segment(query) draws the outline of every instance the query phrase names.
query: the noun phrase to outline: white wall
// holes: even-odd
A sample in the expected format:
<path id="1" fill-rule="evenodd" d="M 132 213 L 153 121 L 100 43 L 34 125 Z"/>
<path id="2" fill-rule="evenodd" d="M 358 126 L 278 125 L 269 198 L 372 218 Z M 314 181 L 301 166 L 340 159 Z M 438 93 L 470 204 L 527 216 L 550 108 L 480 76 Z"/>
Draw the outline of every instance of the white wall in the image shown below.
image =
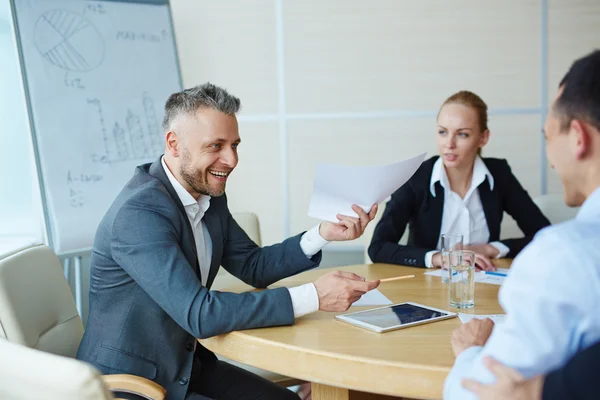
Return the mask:
<path id="1" fill-rule="evenodd" d="M 483 154 L 507 158 L 517 176 L 533 197 L 545 189 L 554 192 L 562 190 L 551 172 L 547 175 L 541 131 L 543 116 L 557 84 L 573 60 L 600 45 L 600 3 L 596 0 L 518 0 L 487 2 L 473 0 L 437 1 L 373 0 L 368 2 L 343 0 L 262 0 L 249 2 L 241 0 L 171 0 L 185 86 L 190 86 L 208 81 L 225 87 L 242 99 L 240 163 L 227 188 L 231 210 L 258 212 L 262 225 L 264 243 L 272 243 L 311 227 L 316 221 L 306 216 L 316 162 L 328 162 L 366 165 L 393 162 L 425 150 L 434 155 L 435 114 L 444 99 L 457 90 L 468 89 L 478 93 L 489 105 L 492 139 Z M 360 240 L 339 246 L 363 246 Z"/>
<path id="2" fill-rule="evenodd" d="M 42 228 L 39 205 L 37 184 L 34 179 L 35 173 L 31 143 L 23 89 L 21 85 L 21 74 L 19 68 L 17 51 L 11 24 L 9 1 L 0 1 L 0 142 L 2 146 L 0 157 L 0 251 L 7 246 L 18 246 L 20 242 L 38 241 L 42 240 Z"/>

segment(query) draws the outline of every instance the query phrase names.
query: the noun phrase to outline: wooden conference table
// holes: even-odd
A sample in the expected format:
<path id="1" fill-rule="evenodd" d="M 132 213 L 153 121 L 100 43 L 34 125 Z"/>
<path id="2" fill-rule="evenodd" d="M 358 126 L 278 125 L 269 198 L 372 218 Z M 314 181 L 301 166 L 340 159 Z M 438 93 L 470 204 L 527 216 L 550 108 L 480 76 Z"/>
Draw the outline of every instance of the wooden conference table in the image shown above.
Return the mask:
<path id="1" fill-rule="evenodd" d="M 216 353 L 239 362 L 284 375 L 312 382 L 312 400 L 376 399 L 385 397 L 366 393 L 421 399 L 441 399 L 444 381 L 454 361 L 450 340 L 451 332 L 461 324 L 457 318 L 380 334 L 337 321 L 334 317 L 335 313 L 317 312 L 298 319 L 293 326 L 266 328 L 233 332 L 199 341 L 206 347 Z M 378 289 L 394 303 L 410 301 L 451 311 L 447 286 L 441 283 L 440 277 L 424 275 L 426 269 L 380 264 L 372 264 L 336 268 L 354 272 L 371 280 L 410 274 L 414 274 L 416 278 L 384 283 Z M 503 313 L 497 301 L 499 286 L 487 284 L 476 284 L 475 307 L 464 312 L 478 314 Z M 253 289 L 228 274 L 217 278 L 212 290 L 243 292 Z M 330 270 L 320 269 L 303 273 L 276 283 L 272 287 L 285 286 L 289 287 L 311 282 Z M 497 266 L 507 268 L 510 264 L 510 260 L 498 260 Z M 350 312 L 374 307 L 351 307 Z"/>

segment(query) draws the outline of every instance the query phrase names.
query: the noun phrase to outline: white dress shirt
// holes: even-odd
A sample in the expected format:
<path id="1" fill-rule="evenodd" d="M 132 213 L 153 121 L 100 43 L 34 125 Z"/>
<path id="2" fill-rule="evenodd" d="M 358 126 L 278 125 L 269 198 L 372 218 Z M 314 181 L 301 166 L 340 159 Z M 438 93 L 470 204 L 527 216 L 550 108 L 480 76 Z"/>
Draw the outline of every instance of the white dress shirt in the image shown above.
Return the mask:
<path id="1" fill-rule="evenodd" d="M 433 255 L 441 250 L 441 234 L 463 234 L 463 245 L 488 244 L 490 233 L 477 187 L 487 178 L 492 191 L 494 187 L 494 178 L 478 155 L 474 164 L 471 185 L 463 199 L 456 192 L 452 191 L 442 159 L 440 158 L 434 163 L 430 183 L 430 191 L 435 198 L 435 183 L 439 181 L 444 190 L 444 202 L 440 235 L 436 249 L 425 254 L 425 265 L 429 268 L 433 267 L 432 260 Z M 499 242 L 489 243 L 500 252 L 495 258 L 500 258 L 506 256 L 510 250 L 507 246 Z"/>
<path id="2" fill-rule="evenodd" d="M 206 285 L 211 265 L 212 251 L 212 241 L 203 217 L 210 205 L 210 196 L 202 195 L 197 200 L 177 181 L 161 157 L 162 167 L 183 205 L 193 230 L 193 234 L 197 251 L 202 281 L 202 285 Z M 317 311 L 319 307 L 318 295 L 314 283 L 309 283 L 296 287 L 288 288 L 292 303 L 295 318 Z M 300 242 L 300 246 L 304 254 L 309 258 L 313 256 L 329 243 L 319 235 L 319 224 L 303 235 Z"/>
<path id="3" fill-rule="evenodd" d="M 471 379 L 490 384 L 496 380 L 483 364 L 483 356 L 489 356 L 518 371 L 526 378 L 547 373 L 562 366 L 576 354 L 600 340 L 600 320 L 598 313 L 600 302 L 600 187 L 588 198 L 580 209 L 575 219 L 545 228 L 537 233 L 534 239 L 514 260 L 509 274 L 499 292 L 499 301 L 506 314 L 505 320 L 495 326 L 491 335 L 485 346 L 470 347 L 459 354 L 452 369 L 445 382 L 444 400 L 474 400 L 476 396 L 462 387 L 462 379 Z"/>

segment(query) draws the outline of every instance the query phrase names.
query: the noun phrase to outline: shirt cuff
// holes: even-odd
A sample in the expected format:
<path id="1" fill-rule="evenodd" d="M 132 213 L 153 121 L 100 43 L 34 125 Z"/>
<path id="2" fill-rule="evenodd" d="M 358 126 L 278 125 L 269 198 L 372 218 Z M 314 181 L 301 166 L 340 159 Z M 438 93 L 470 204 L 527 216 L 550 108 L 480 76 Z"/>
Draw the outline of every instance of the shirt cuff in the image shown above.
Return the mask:
<path id="1" fill-rule="evenodd" d="M 498 255 L 494 258 L 502 258 L 506 256 L 510 251 L 510 250 L 507 246 L 502 243 L 497 241 L 498 242 L 491 242 L 490 245 L 491 245 L 499 251 Z"/>
<path id="2" fill-rule="evenodd" d="M 480 354 L 483 349 L 481 346 L 473 346 L 462 351 L 456 359 L 454 364 L 444 383 L 444 387 L 443 398 L 451 400 L 461 399 L 465 399 L 465 390 L 462 386 L 462 381 L 467 375 L 475 360 Z M 469 399 L 476 397 L 472 396 Z"/>
<path id="3" fill-rule="evenodd" d="M 434 250 L 427 252 L 425 256 L 425 264 L 426 268 L 434 268 L 434 266 L 432 262 L 432 259 L 435 254 L 439 252 L 438 250 Z"/>
<path id="4" fill-rule="evenodd" d="M 317 225 L 302 235 L 300 242 L 300 246 L 304 254 L 309 258 L 311 258 L 326 246 L 329 242 L 322 237 L 319 232 L 319 226 L 321 225 Z"/>
<path id="5" fill-rule="evenodd" d="M 319 302 L 317 290 L 313 283 L 308 283 L 300 286 L 289 288 L 288 289 L 291 299 L 295 318 L 298 318 L 302 316 L 319 310 Z"/>

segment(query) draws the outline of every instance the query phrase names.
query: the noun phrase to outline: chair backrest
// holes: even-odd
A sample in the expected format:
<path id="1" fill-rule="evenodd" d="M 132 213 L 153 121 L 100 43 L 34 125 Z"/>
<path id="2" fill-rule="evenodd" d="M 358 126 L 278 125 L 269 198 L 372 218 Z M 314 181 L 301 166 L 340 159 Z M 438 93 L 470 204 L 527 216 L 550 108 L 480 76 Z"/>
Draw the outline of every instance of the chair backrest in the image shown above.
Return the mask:
<path id="1" fill-rule="evenodd" d="M 362 236 L 364 241 L 364 256 L 365 264 L 369 264 L 373 262 L 368 255 L 368 248 L 371 242 L 375 228 L 377 224 L 380 220 L 382 216 L 389 198 L 388 198 L 378 206 L 378 211 L 374 220 L 369 223 L 366 228 Z M 408 225 L 404 233 L 399 242 L 399 244 L 406 245 L 408 241 L 409 231 Z"/>
<path id="2" fill-rule="evenodd" d="M 112 399 L 112 396 L 104 384 L 98 372 L 88 364 L 68 358 L 47 353 L 0 339 L 0 353 L 2 360 L 0 364 L 0 399 L 23 400 L 56 399 L 101 400 Z"/>
<path id="3" fill-rule="evenodd" d="M 257 215 L 251 212 L 239 212 L 235 213 L 231 213 L 233 217 L 239 225 L 247 234 L 258 246 L 262 246 L 259 221 Z"/>
<path id="4" fill-rule="evenodd" d="M 84 331 L 84 327 L 76 309 L 71 290 L 63 274 L 63 269 L 56 255 L 48 246 L 36 245 L 21 250 L 0 260 L 0 336 L 12 342 L 47 352 L 75 358 Z"/>
<path id="5" fill-rule="evenodd" d="M 500 229 L 500 240 L 523 237 L 524 235 L 522 231 L 518 226 L 515 220 L 508 213 L 504 212 L 503 218 Z"/>
<path id="6" fill-rule="evenodd" d="M 547 194 L 533 198 L 534 203 L 538 206 L 544 215 L 549 219 L 552 224 L 555 224 L 574 218 L 578 211 L 579 207 L 568 207 L 564 202 L 562 194 Z M 504 213 L 503 222 L 502 221 L 500 240 L 519 237 L 524 235 L 512 217 L 506 213 Z"/>
<path id="7" fill-rule="evenodd" d="M 566 205 L 562 194 L 548 194 L 539 196 L 533 199 L 544 215 L 549 219 L 552 224 L 556 224 L 574 218 L 579 210 L 579 207 L 570 207 Z"/>

